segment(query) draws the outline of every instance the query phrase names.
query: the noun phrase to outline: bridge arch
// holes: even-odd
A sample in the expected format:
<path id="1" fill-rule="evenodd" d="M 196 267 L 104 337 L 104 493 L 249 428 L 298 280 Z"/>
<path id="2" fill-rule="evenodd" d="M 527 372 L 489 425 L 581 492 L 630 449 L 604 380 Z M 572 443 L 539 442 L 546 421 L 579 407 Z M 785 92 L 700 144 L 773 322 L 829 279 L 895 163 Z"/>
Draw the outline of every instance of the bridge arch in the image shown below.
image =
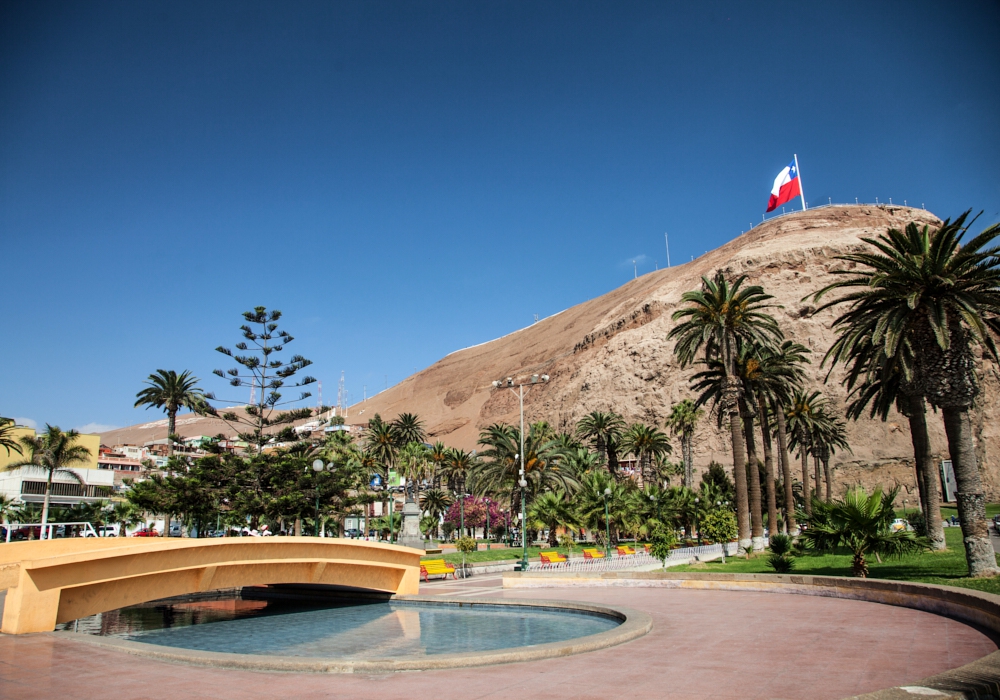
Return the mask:
<path id="1" fill-rule="evenodd" d="M 419 561 L 422 550 L 375 542 L 307 537 L 277 537 L 269 538 L 172 539 L 94 538 L 12 543 L 0 546 L 0 589 L 7 588 L 1 631 L 10 635 L 54 630 L 59 623 L 151 600 L 216 589 L 271 584 L 331 584 L 398 594 L 417 594 L 419 586 Z"/>

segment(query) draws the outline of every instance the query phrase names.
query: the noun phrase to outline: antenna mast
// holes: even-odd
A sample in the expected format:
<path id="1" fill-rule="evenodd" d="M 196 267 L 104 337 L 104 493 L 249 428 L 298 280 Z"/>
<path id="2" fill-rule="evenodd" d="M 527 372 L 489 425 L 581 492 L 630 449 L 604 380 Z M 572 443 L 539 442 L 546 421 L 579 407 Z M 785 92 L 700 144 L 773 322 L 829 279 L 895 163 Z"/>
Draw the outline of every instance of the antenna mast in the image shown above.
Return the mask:
<path id="1" fill-rule="evenodd" d="M 664 233 L 665 239 L 666 250 L 667 256 L 667 268 L 671 267 L 670 255 L 669 250 L 669 243 L 668 236 L 667 232 Z"/>
<path id="2" fill-rule="evenodd" d="M 343 416 L 346 400 L 344 386 L 345 378 L 343 369 L 341 375 L 339 382 L 338 388 L 337 407 L 340 411 L 340 415 Z"/>

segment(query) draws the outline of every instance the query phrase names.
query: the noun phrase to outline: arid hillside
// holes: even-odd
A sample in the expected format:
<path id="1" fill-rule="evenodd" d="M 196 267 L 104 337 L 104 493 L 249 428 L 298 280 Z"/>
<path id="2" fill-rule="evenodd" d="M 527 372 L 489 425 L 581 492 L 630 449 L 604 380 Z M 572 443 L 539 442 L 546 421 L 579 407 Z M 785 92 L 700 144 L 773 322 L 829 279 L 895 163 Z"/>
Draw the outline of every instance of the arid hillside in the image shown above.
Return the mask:
<path id="1" fill-rule="evenodd" d="M 889 206 L 833 206 L 787 215 L 759 226 L 690 263 L 650 273 L 604 295 L 571 308 L 504 337 L 448 355 L 431 366 L 348 411 L 349 423 L 364 422 L 376 412 L 388 419 L 404 411 L 419 413 L 433 438 L 466 449 L 475 447 L 480 429 L 496 421 L 517 422 L 518 400 L 509 389 L 493 389 L 492 380 L 510 376 L 521 378 L 546 372 L 552 381 L 532 388 L 525 398 L 525 421 L 547 420 L 561 429 L 570 429 L 579 418 L 592 410 L 615 410 L 632 421 L 663 424 L 672 404 L 690 395 L 687 381 L 693 370 L 680 370 L 666 337 L 683 292 L 699 287 L 701 277 L 719 269 L 747 276 L 773 294 L 782 307 L 774 312 L 787 335 L 815 351 L 810 381 L 840 407 L 845 396 L 836 375 L 823 387 L 824 371 L 817 365 L 833 338 L 830 328 L 833 312 L 817 313 L 801 298 L 828 283 L 838 263 L 832 257 L 863 245 L 858 238 L 913 221 L 933 223 L 938 219 L 924 210 Z M 894 415 L 887 423 L 864 421 L 848 426 L 852 452 L 834 456 L 838 489 L 857 482 L 904 485 L 903 498 L 913 489 L 911 450 L 906 420 Z M 991 498 L 1000 497 L 1000 471 L 996 462 L 1000 441 L 996 409 L 999 381 L 992 370 L 983 377 L 984 391 L 974 419 L 978 451 Z M 716 429 L 714 419 L 705 418 L 695 440 L 696 468 L 705 468 L 713 459 L 728 465 L 726 435 Z M 183 435 L 228 432 L 220 426 L 200 425 L 202 420 L 191 417 L 177 427 Z M 939 419 L 931 414 L 932 442 L 939 455 L 947 449 Z M 139 427 L 107 434 L 104 439 L 120 442 L 147 432 Z"/>

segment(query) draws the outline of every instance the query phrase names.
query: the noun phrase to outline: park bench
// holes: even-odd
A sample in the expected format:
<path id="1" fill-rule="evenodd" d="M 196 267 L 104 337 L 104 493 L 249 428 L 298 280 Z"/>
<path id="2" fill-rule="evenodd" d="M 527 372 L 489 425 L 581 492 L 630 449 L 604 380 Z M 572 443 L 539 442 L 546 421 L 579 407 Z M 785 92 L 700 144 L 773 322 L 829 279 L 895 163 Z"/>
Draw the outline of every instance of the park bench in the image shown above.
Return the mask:
<path id="1" fill-rule="evenodd" d="M 568 563 L 568 559 L 564 556 L 554 551 L 547 552 L 541 552 L 540 557 L 543 567 L 552 566 L 564 563 Z"/>
<path id="2" fill-rule="evenodd" d="M 620 556 L 634 555 L 636 552 L 632 547 L 628 546 L 622 546 L 620 545 L 616 547 L 617 553 Z"/>
<path id="3" fill-rule="evenodd" d="M 441 559 L 433 559 L 420 562 L 421 575 L 425 581 L 429 581 L 429 576 L 434 575 L 442 575 L 446 577 L 450 574 L 456 581 L 455 567 Z"/>
<path id="4" fill-rule="evenodd" d="M 605 553 L 595 548 L 583 548 L 584 559 L 597 559 L 605 557 Z"/>

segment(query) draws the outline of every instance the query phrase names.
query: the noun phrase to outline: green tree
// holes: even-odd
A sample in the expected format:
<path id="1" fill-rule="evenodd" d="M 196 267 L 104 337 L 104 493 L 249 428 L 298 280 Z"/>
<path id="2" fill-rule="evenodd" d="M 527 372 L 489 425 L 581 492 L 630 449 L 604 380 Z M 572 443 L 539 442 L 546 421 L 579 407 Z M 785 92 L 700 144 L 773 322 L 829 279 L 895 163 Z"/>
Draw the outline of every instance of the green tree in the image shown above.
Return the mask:
<path id="1" fill-rule="evenodd" d="M 569 530 L 578 530 L 579 520 L 574 508 L 568 501 L 565 492 L 546 492 L 538 496 L 533 502 L 527 513 L 530 527 L 536 529 L 548 529 L 548 546 L 555 548 L 558 544 L 558 528 L 563 527 Z"/>
<path id="2" fill-rule="evenodd" d="M 693 400 L 688 398 L 672 406 L 670 415 L 667 420 L 667 426 L 673 433 L 681 438 L 682 453 L 684 466 L 684 481 L 683 485 L 689 488 L 693 488 L 693 437 L 698 422 L 703 415 L 703 411 L 698 408 Z"/>
<path id="3" fill-rule="evenodd" d="M 238 366 L 225 371 L 216 368 L 213 373 L 229 381 L 230 386 L 257 391 L 256 403 L 246 406 L 240 411 L 224 411 L 220 417 L 237 429 L 240 439 L 246 441 L 259 452 L 274 436 L 275 430 L 312 415 L 312 409 L 284 409 L 289 405 L 309 398 L 311 393 L 303 391 L 297 399 L 282 401 L 281 389 L 303 387 L 316 382 L 315 378 L 307 376 L 295 381 L 294 376 L 313 363 L 300 355 L 294 355 L 286 362 L 277 357 L 294 338 L 285 330 L 279 330 L 280 311 L 259 306 L 242 314 L 245 322 L 240 329 L 244 339 L 234 346 L 238 354 L 234 354 L 232 349 L 222 346 L 215 348 L 218 352 L 233 359 Z M 237 405 L 245 405 L 243 400 L 222 401 Z M 217 400 L 214 395 L 207 394 L 205 398 Z M 209 411 L 217 415 L 214 408 Z"/>
<path id="4" fill-rule="evenodd" d="M 173 370 L 158 369 L 155 373 L 150 375 L 146 381 L 148 387 L 137 393 L 134 407 L 146 406 L 147 410 L 152 407 L 162 409 L 167 413 L 168 421 L 167 437 L 168 441 L 168 454 L 172 454 L 174 445 L 177 413 L 183 408 L 200 413 L 207 411 L 206 396 L 197 386 L 199 380 L 186 370 L 179 374 Z"/>
<path id="5" fill-rule="evenodd" d="M 91 455 L 89 450 L 83 445 L 77 443 L 80 434 L 76 430 L 63 431 L 56 426 L 46 425 L 46 432 L 39 436 L 22 436 L 20 440 L 22 459 L 16 460 L 4 467 L 5 471 L 21 469 L 43 473 L 47 479 L 41 515 L 43 537 L 48 518 L 53 476 L 57 474 L 67 476 L 82 484 L 81 476 L 71 467 L 87 465 Z"/>
<path id="6" fill-rule="evenodd" d="M 893 503 L 898 492 L 897 487 L 884 494 L 878 486 L 870 495 L 859 487 L 846 492 L 844 499 L 830 502 L 816 501 L 812 515 L 806 517 L 809 526 L 799 537 L 807 548 L 823 551 L 828 551 L 840 546 L 848 548 L 852 553 L 852 574 L 857 577 L 867 577 L 869 572 L 866 557 L 869 553 L 888 558 L 897 558 L 907 554 L 917 552 L 927 547 L 926 541 L 905 530 L 893 532 L 892 525 L 895 514 Z"/>
<path id="7" fill-rule="evenodd" d="M 842 278 L 813 295 L 816 300 L 834 290 L 847 292 L 820 308 L 846 304 L 848 309 L 833 324 L 844 340 L 842 352 L 849 354 L 856 343 L 872 343 L 886 359 L 896 361 L 906 383 L 918 394 L 941 410 L 957 484 L 957 501 L 970 576 L 996 576 L 998 570 L 985 516 L 985 498 L 974 447 L 969 412 L 980 390 L 976 376 L 974 350 L 978 347 L 994 362 L 1000 360 L 995 338 L 1000 334 L 1000 246 L 996 245 L 1000 225 L 993 225 L 964 243 L 968 211 L 953 222 L 948 219 L 935 229 L 911 223 L 902 231 L 890 228 L 886 233 L 862 239 L 870 248 L 838 258 L 853 265 L 836 273 Z"/>
<path id="8" fill-rule="evenodd" d="M 426 433 L 423 423 L 416 414 L 408 413 L 401 413 L 392 423 L 397 441 L 397 447 L 401 448 L 411 443 L 424 443 L 426 439 Z"/>
<path id="9" fill-rule="evenodd" d="M 790 434 L 789 449 L 798 449 L 801 458 L 802 480 L 802 490 L 806 515 L 811 514 L 813 494 L 809 488 L 808 458 L 813 448 L 812 438 L 816 432 L 816 419 L 826 408 L 826 402 L 819 391 L 808 392 L 799 390 L 795 392 L 792 400 L 785 409 L 785 418 Z M 817 482 L 814 496 L 819 497 L 819 485 Z"/>
<path id="10" fill-rule="evenodd" d="M 144 522 L 143 511 L 131 502 L 127 501 L 117 501 L 111 507 L 108 519 L 112 522 L 119 525 L 117 537 L 126 537 L 128 527 Z"/>
<path id="11" fill-rule="evenodd" d="M 825 499 L 828 503 L 832 498 L 832 474 L 830 466 L 830 459 L 837 449 L 844 449 L 851 450 L 846 438 L 846 429 L 844 421 L 838 417 L 822 410 L 815 420 L 815 428 L 812 440 L 815 453 L 823 466 L 825 481 Z"/>
<path id="12" fill-rule="evenodd" d="M 580 440 L 589 440 L 598 453 L 606 462 L 609 472 L 617 478 L 618 466 L 618 446 L 626 426 L 624 419 L 613 411 L 604 412 L 600 411 L 594 411 L 582 418 L 577 424 L 576 433 Z"/>
<path id="13" fill-rule="evenodd" d="M 427 513 L 434 518 L 435 523 L 439 523 L 441 517 L 451 506 L 454 502 L 453 497 L 445 490 L 438 488 L 432 488 L 423 492 L 421 496 L 420 506 L 423 512 Z"/>
<path id="14" fill-rule="evenodd" d="M 23 454 L 20 445 L 14 433 L 16 428 L 14 420 L 9 418 L 0 417 L 0 446 L 6 450 L 6 453 L 9 457 L 12 451 L 19 455 Z"/>
<path id="15" fill-rule="evenodd" d="M 781 338 L 777 321 L 765 311 L 776 306 L 768 302 L 773 298 L 757 285 L 744 285 L 747 276 L 741 276 L 731 283 L 720 270 L 713 278 L 702 277 L 702 289 L 685 293 L 681 300 L 688 305 L 673 314 L 673 321 L 682 321 L 670 331 L 668 338 L 677 340 L 673 351 L 684 367 L 695 362 L 701 357 L 720 360 L 727 377 L 722 409 L 729 417 L 730 436 L 733 451 L 740 546 L 751 545 L 748 493 L 745 468 L 747 461 L 739 405 L 741 385 L 736 366 L 740 343 L 767 346 Z"/>
<path id="16" fill-rule="evenodd" d="M 708 511 L 701 517 L 699 525 L 700 533 L 706 538 L 722 545 L 722 560 L 724 564 L 727 544 L 738 537 L 738 526 L 734 513 L 727 508 L 716 508 Z"/>
<path id="17" fill-rule="evenodd" d="M 639 469 L 640 485 L 649 483 L 653 470 L 653 461 L 657 458 L 672 453 L 672 448 L 668 436 L 657 428 L 640 423 L 634 423 L 623 435 L 621 441 L 621 448 L 627 453 L 634 455 L 639 463 Z"/>

